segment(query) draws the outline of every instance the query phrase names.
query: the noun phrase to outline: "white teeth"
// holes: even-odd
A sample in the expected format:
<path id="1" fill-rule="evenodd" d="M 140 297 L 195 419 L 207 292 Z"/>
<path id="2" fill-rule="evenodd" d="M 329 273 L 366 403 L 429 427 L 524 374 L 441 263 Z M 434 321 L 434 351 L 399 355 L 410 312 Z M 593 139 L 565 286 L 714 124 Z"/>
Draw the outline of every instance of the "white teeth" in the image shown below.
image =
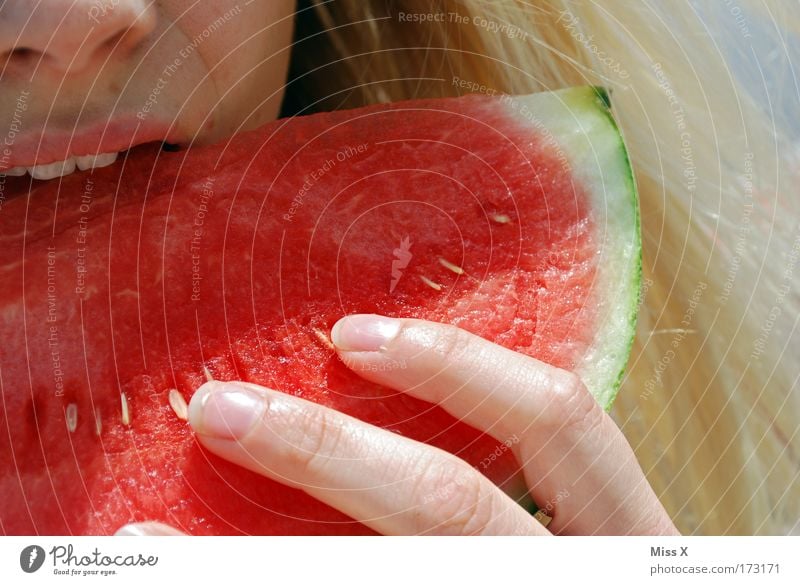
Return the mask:
<path id="1" fill-rule="evenodd" d="M 95 168 L 100 168 L 108 166 L 114 163 L 119 155 L 116 151 L 112 153 L 103 153 L 96 155 L 88 155 L 75 157 L 75 161 L 78 169 L 83 171 Z"/>
<path id="2" fill-rule="evenodd" d="M 0 171 L 0 175 L 15 176 L 21 176 L 28 173 L 35 179 L 46 180 L 68 175 L 77 169 L 83 171 L 92 169 L 105 167 L 111 165 L 117 160 L 119 152 L 113 152 L 94 155 L 75 156 L 62 161 L 42 165 L 38 165 L 27 167 L 14 167 Z"/>
<path id="3" fill-rule="evenodd" d="M 47 180 L 67 175 L 73 173 L 76 167 L 74 158 L 69 158 L 69 159 L 48 164 L 28 167 L 28 171 L 34 179 Z"/>
<path id="4" fill-rule="evenodd" d="M 0 171 L 0 175 L 13 176 L 22 176 L 27 173 L 27 168 L 23 167 L 14 167 Z"/>

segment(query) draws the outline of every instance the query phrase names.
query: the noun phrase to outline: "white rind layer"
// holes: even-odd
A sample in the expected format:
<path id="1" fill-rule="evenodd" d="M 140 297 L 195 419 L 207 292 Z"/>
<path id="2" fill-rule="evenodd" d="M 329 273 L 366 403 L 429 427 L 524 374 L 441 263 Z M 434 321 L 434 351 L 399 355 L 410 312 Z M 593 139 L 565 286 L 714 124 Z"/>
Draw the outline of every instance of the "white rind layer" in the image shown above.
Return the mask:
<path id="1" fill-rule="evenodd" d="M 555 153 L 568 161 L 570 174 L 590 193 L 590 203 L 595 224 L 599 268 L 590 295 L 591 309 L 597 312 L 597 327 L 594 341 L 575 371 L 604 408 L 609 409 L 618 390 L 628 360 L 635 331 L 641 280 L 641 243 L 638 198 L 627 153 L 622 138 L 609 110 L 607 93 L 600 88 L 580 87 L 510 98 L 509 106 L 514 115 L 533 125 L 536 132 L 562 151 Z"/>

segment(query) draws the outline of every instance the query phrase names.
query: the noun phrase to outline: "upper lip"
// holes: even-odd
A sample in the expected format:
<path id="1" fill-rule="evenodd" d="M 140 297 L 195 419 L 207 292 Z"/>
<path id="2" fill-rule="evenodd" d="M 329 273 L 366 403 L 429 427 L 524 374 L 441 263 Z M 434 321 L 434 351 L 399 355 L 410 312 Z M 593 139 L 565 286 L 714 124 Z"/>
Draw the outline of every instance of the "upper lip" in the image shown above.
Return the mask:
<path id="1" fill-rule="evenodd" d="M 119 116 L 109 121 L 95 122 L 73 129 L 62 128 L 30 130 L 23 129 L 21 133 L 0 138 L 0 171 L 17 167 L 29 167 L 61 161 L 73 156 L 80 156 L 123 151 L 145 142 L 158 141 L 176 142 L 170 134 L 169 125 L 156 121 L 140 120 L 134 116 Z"/>

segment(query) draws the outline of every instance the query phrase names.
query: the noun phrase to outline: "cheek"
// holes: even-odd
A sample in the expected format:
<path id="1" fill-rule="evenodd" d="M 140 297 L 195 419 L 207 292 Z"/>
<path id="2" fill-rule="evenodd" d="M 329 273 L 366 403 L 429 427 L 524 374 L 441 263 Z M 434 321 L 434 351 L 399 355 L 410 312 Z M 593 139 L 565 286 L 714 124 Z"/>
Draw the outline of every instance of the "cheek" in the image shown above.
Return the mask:
<path id="1" fill-rule="evenodd" d="M 228 114 L 223 122 L 245 123 L 247 129 L 276 118 L 288 70 L 289 56 L 289 47 L 292 42 L 294 2 L 290 0 L 272 0 L 268 2 L 253 2 L 249 4 L 238 2 L 218 2 L 212 14 L 205 17 L 205 25 L 191 35 L 189 40 L 202 38 L 202 57 L 209 71 L 209 76 L 216 87 L 221 105 Z"/>

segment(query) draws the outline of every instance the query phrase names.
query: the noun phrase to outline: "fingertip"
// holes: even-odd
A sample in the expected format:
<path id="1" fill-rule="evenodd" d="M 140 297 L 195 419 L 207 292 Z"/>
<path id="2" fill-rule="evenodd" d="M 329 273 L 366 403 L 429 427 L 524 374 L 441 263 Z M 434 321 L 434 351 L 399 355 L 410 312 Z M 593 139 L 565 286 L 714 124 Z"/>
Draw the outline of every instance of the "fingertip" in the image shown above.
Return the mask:
<path id="1" fill-rule="evenodd" d="M 170 526 L 159 522 L 143 522 L 125 525 L 115 532 L 114 536 L 185 536 L 186 534 Z"/>
<path id="2" fill-rule="evenodd" d="M 331 330 L 331 340 L 336 348 L 341 351 L 379 351 L 394 339 L 400 331 L 403 320 L 375 314 L 355 314 L 341 318 L 336 322 Z"/>
<path id="3" fill-rule="evenodd" d="M 266 407 L 266 395 L 261 389 L 253 385 L 230 382 L 211 381 L 202 385 L 192 397 L 188 407 L 188 422 L 195 432 L 206 437 L 229 440 L 239 440 L 246 436 L 261 417 Z"/>
<path id="4" fill-rule="evenodd" d="M 346 316 L 341 318 L 335 323 L 331 329 L 330 333 L 330 337 L 332 342 L 336 348 L 340 350 L 344 349 L 344 339 L 342 333 L 342 329 L 347 321 L 349 316 Z"/>
<path id="5" fill-rule="evenodd" d="M 204 407 L 211 393 L 217 385 L 217 381 L 211 381 L 205 383 L 198 388 L 192 396 L 188 405 L 187 412 L 187 421 L 196 433 L 202 429 L 202 415 Z"/>

